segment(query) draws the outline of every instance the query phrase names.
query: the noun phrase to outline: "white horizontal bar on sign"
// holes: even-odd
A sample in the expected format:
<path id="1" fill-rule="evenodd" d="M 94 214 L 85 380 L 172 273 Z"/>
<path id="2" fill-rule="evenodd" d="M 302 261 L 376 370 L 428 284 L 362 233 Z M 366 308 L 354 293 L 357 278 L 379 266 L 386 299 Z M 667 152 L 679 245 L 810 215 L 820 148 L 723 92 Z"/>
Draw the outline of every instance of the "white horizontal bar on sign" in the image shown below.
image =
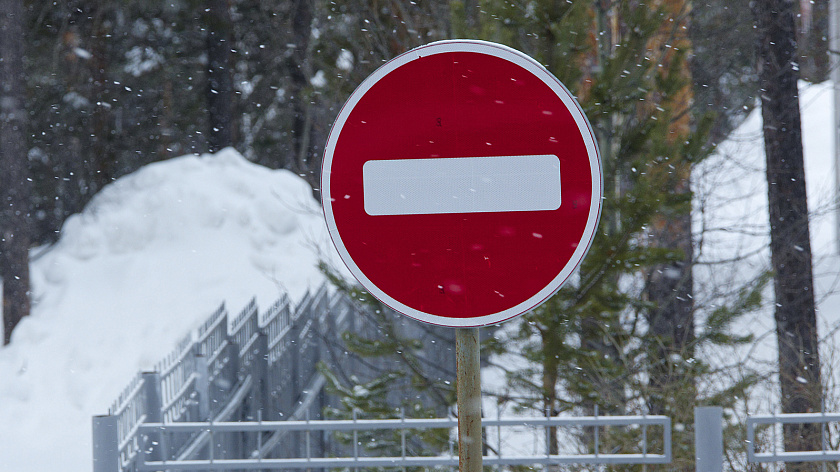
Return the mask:
<path id="1" fill-rule="evenodd" d="M 561 206 L 561 189 L 559 159 L 556 155 L 518 155 L 509 156 L 379 160 L 367 161 L 363 167 L 364 206 L 366 213 L 372 216 L 394 215 L 532 211 L 546 211 L 555 210 Z"/>

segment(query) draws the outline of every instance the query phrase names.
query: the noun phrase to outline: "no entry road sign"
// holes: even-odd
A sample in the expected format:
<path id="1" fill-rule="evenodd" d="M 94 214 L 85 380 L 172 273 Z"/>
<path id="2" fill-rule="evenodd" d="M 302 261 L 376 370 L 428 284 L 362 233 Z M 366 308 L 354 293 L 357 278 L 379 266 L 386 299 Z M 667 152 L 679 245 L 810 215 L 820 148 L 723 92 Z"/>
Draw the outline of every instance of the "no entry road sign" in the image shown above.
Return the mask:
<path id="1" fill-rule="evenodd" d="M 326 145 L 321 180 L 324 212 L 330 234 L 343 261 L 363 286 L 383 303 L 415 319 L 443 326 L 472 327 L 498 323 L 526 312 L 554 294 L 572 274 L 588 250 L 599 220 L 604 179 L 592 129 L 574 98 L 556 78 L 530 57 L 502 45 L 480 41 L 460 40 L 433 43 L 408 52 L 383 65 L 358 87 L 339 113 Z"/>

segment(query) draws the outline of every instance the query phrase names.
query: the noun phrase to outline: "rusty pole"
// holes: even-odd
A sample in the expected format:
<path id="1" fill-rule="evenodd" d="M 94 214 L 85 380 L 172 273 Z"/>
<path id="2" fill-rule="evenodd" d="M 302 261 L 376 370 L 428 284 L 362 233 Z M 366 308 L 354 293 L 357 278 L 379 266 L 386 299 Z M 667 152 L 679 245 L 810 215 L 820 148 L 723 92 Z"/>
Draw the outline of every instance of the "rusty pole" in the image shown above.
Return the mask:
<path id="1" fill-rule="evenodd" d="M 479 337 L 479 328 L 456 328 L 456 350 L 458 429 L 459 459 L 459 472 L 482 472 L 483 458 L 481 415 L 480 360 Z"/>

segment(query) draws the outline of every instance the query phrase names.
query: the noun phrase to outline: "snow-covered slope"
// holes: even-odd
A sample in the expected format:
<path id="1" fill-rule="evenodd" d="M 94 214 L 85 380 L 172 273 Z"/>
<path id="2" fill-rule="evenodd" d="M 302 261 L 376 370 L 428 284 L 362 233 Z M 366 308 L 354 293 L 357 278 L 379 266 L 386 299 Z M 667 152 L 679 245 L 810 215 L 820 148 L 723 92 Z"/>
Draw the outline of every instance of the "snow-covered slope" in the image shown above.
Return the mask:
<path id="1" fill-rule="evenodd" d="M 309 286 L 318 286 L 323 280 L 316 267 L 320 249 L 327 248 L 326 258 L 334 257 L 320 210 L 307 183 L 288 171 L 273 171 L 251 163 L 230 148 L 214 155 L 186 156 L 150 165 L 104 188 L 80 215 L 73 216 L 65 223 L 59 242 L 32 262 L 34 312 L 15 329 L 11 345 L 0 350 L 0 472 L 91 471 L 91 415 L 103 414 L 136 372 L 153 367 L 178 341 L 223 302 L 234 315 L 255 295 L 261 307 L 266 307 L 285 291 L 298 300 Z"/>

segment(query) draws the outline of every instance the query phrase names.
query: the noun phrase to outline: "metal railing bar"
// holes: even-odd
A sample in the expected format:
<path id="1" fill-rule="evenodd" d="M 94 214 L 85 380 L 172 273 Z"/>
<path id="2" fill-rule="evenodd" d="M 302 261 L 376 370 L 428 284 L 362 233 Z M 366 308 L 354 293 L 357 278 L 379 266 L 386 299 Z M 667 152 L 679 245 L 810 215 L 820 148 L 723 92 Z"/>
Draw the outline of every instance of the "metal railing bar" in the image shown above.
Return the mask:
<path id="1" fill-rule="evenodd" d="M 139 471 L 156 471 L 165 468 L 172 471 L 197 471 L 212 468 L 216 470 L 244 470 L 294 468 L 298 469 L 344 467 L 413 467 L 458 466 L 457 457 L 433 456 L 431 457 L 408 457 L 404 460 L 400 457 L 350 457 L 263 459 L 229 459 L 180 461 L 179 463 L 158 461 L 148 462 L 137 467 Z M 541 464 L 545 465 L 566 464 L 664 464 L 670 463 L 670 458 L 662 455 L 620 454 L 580 455 L 520 456 L 508 456 L 501 458 L 494 456 L 485 456 L 483 460 L 485 465 L 518 465 Z"/>
<path id="2" fill-rule="evenodd" d="M 836 461 L 840 460 L 840 451 L 830 451 L 826 449 L 824 436 L 822 436 L 821 449 L 809 451 L 778 451 L 778 427 L 785 424 L 795 424 L 800 423 L 821 424 L 821 435 L 825 435 L 825 425 L 829 422 L 840 421 L 840 413 L 821 413 L 798 413 L 748 416 L 746 421 L 747 433 L 747 461 L 752 463 L 765 462 L 803 462 L 807 461 L 820 462 Z M 756 425 L 772 425 L 772 452 L 755 452 L 755 437 Z"/>
<path id="3" fill-rule="evenodd" d="M 208 357 L 208 364 L 211 365 L 216 362 L 221 354 L 223 354 L 229 343 L 227 340 L 223 340 L 216 350 Z M 227 364 L 227 362 L 224 363 Z"/>
<path id="4" fill-rule="evenodd" d="M 134 387 L 131 391 L 125 394 L 125 398 L 120 406 L 111 413 L 111 416 L 119 416 L 126 411 L 127 408 L 131 405 L 132 401 L 145 386 L 145 380 L 141 377 Z"/>
<path id="5" fill-rule="evenodd" d="M 239 346 L 238 354 L 240 358 L 243 358 L 248 352 L 252 350 L 254 344 L 258 340 L 260 332 L 256 330 L 246 341 L 243 346 Z"/>
<path id="6" fill-rule="evenodd" d="M 255 296 L 253 297 L 234 319 L 231 325 L 231 332 L 235 333 L 239 331 L 252 317 L 256 318 L 258 315 L 258 309 Z"/>
<path id="7" fill-rule="evenodd" d="M 403 426 L 400 430 L 401 438 L 401 446 L 402 458 L 405 459 L 406 457 L 406 430 L 404 426 L 405 424 L 405 413 L 403 408 L 400 408 L 400 419 Z"/>
<path id="8" fill-rule="evenodd" d="M 239 387 L 223 410 L 216 415 L 212 422 L 208 423 L 201 423 L 202 425 L 213 424 L 217 424 L 229 418 L 244 401 L 250 392 L 252 378 L 250 373 Z M 201 431 L 191 443 L 183 449 L 177 460 L 186 460 L 198 453 L 208 440 L 209 432 L 208 428 L 204 427 Z M 170 427 L 174 424 L 185 424 L 183 423 L 163 423 L 162 431 L 171 431 L 176 432 Z M 194 429 L 186 432 L 194 432 L 197 430 Z M 167 434 L 161 434 L 163 438 Z"/>
<path id="9" fill-rule="evenodd" d="M 780 424 L 803 423 L 823 423 L 840 421 L 840 413 L 789 413 L 777 415 L 757 415 L 748 417 L 746 422 L 757 424 Z"/>
<path id="10" fill-rule="evenodd" d="M 306 430 L 305 435 L 305 442 L 306 456 L 307 460 L 311 460 L 311 430 Z M 307 424 L 310 422 L 310 412 L 307 408 L 305 415 Z"/>
<path id="11" fill-rule="evenodd" d="M 457 418 L 407 418 L 403 419 L 366 419 L 346 420 L 320 420 L 316 422 L 310 422 L 298 420 L 252 422 L 214 422 L 211 426 L 218 431 L 237 432 L 268 431 L 280 428 L 292 431 L 342 431 L 384 429 L 395 429 L 449 428 L 457 426 Z M 592 417 L 576 417 L 528 418 L 514 417 L 483 420 L 483 427 L 500 426 L 533 426 L 537 427 L 554 426 L 605 426 L 643 424 L 665 426 L 668 431 L 670 424 L 668 417 L 658 417 L 659 421 L 641 422 L 625 421 L 626 417 L 609 417 L 601 416 L 596 419 Z M 162 427 L 174 432 L 192 431 L 210 426 L 210 422 L 180 422 L 176 423 L 146 423 L 140 428 L 146 432 Z M 652 416 L 648 419 L 657 419 Z"/>
<path id="12" fill-rule="evenodd" d="M 118 450 L 122 451 L 135 439 L 135 435 L 138 433 L 144 423 L 147 416 L 146 414 L 142 414 L 138 419 L 135 425 L 133 425 L 124 438 L 120 442 L 118 446 Z"/>
<path id="13" fill-rule="evenodd" d="M 596 457 L 599 455 L 599 433 L 600 429 L 597 424 L 594 428 L 594 453 Z M 594 407 L 594 417 L 597 418 L 598 416 L 598 407 L 597 403 Z"/>
<path id="14" fill-rule="evenodd" d="M 270 350 L 277 346 L 282 340 L 284 340 L 288 333 L 292 328 L 291 324 L 283 328 L 274 339 L 270 340 L 268 344 L 268 349 Z"/>
<path id="15" fill-rule="evenodd" d="M 353 450 L 354 458 L 358 461 L 359 456 L 358 453 L 358 428 L 354 427 L 353 430 Z M 357 423 L 357 413 L 354 407 L 352 414 L 352 421 L 355 426 Z"/>
<path id="16" fill-rule="evenodd" d="M 211 319 L 205 322 L 199 329 L 197 343 L 201 343 L 207 340 L 212 335 L 215 330 L 222 322 L 222 321 L 227 322 L 227 314 L 223 303 L 212 316 L 211 314 Z M 225 330 L 228 328 L 225 325 Z"/>
<path id="17" fill-rule="evenodd" d="M 179 367 L 186 357 L 192 353 L 192 348 L 193 343 L 189 346 L 185 347 L 182 352 L 181 352 L 173 359 L 169 365 L 162 369 L 161 368 L 160 375 L 162 379 L 172 373 L 175 369 Z"/>
<path id="18" fill-rule="evenodd" d="M 747 417 L 747 450 L 748 462 L 755 462 L 755 427 L 756 423 L 752 422 Z"/>
<path id="19" fill-rule="evenodd" d="M 830 461 L 840 461 L 840 451 L 787 451 L 772 453 L 754 453 L 750 462 L 802 462 L 811 461 L 815 462 Z"/>
<path id="20" fill-rule="evenodd" d="M 186 393 L 192 386 L 196 381 L 198 377 L 198 374 L 194 372 L 191 372 L 184 383 L 181 387 L 172 398 L 172 399 L 162 406 L 162 411 L 168 411 L 179 402 Z"/>
<path id="21" fill-rule="evenodd" d="M 257 460 L 261 462 L 263 457 L 262 450 L 262 434 L 257 432 L 257 448 L 255 452 L 257 453 Z M 262 424 L 262 410 L 258 410 L 257 413 L 258 421 Z"/>
<path id="22" fill-rule="evenodd" d="M 275 447 L 283 437 L 287 434 L 288 430 L 280 430 L 276 428 L 269 430 L 274 432 L 265 443 L 259 453 L 265 455 Z M 280 422 L 285 423 L 295 421 L 302 417 L 304 411 L 311 407 L 314 397 L 313 395 L 308 395 L 289 418 L 290 419 Z M 322 374 L 318 373 L 307 386 L 305 391 L 314 392 L 321 391 L 326 383 L 326 379 Z M 265 424 L 270 422 L 263 421 L 259 424 Z M 237 424 L 243 424 L 241 422 Z"/>

